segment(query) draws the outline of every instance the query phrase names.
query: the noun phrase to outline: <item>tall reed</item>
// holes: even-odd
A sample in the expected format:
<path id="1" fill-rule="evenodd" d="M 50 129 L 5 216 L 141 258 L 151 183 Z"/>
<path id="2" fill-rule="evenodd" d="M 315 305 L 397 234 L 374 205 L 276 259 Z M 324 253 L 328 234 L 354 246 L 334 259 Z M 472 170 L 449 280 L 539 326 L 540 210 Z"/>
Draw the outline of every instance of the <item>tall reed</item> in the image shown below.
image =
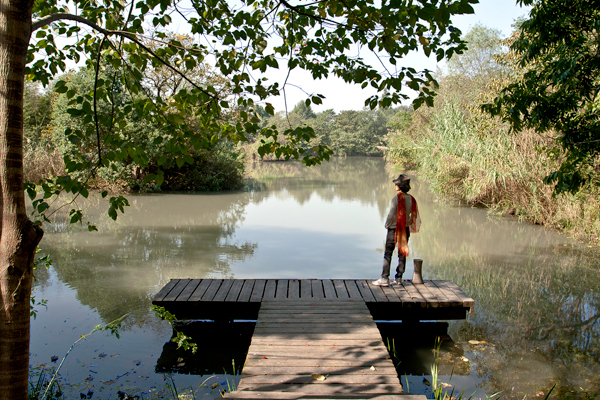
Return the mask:
<path id="1" fill-rule="evenodd" d="M 515 215 L 522 220 L 557 228 L 573 234 L 580 238 L 599 244 L 600 232 L 600 186 L 591 184 L 574 194 L 554 195 L 552 186 L 544 184 L 543 180 L 558 164 L 561 154 L 554 137 L 541 135 L 531 130 L 516 133 L 509 130 L 508 126 L 484 114 L 475 106 L 468 106 L 449 100 L 431 110 L 425 110 L 414 114 L 412 126 L 402 132 L 395 132 L 387 136 L 387 159 L 404 168 L 413 168 L 430 182 L 435 193 L 448 199 L 455 199 L 466 205 L 488 207 L 497 212 Z"/>

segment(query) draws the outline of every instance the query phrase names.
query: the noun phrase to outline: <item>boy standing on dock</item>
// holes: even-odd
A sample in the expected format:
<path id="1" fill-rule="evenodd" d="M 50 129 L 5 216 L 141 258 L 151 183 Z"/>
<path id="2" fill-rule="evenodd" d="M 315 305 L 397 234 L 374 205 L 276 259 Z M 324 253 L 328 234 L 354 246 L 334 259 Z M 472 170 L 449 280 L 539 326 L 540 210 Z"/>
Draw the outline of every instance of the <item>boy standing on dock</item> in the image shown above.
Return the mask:
<path id="1" fill-rule="evenodd" d="M 419 232 L 421 221 L 418 210 L 417 203 L 413 196 L 407 193 L 410 189 L 410 178 L 402 173 L 398 178 L 393 180 L 397 194 L 392 198 L 391 203 L 390 210 L 386 219 L 385 225 L 387 232 L 384 254 L 383 269 L 381 278 L 372 282 L 373 285 L 382 286 L 389 286 L 390 282 L 389 278 L 391 261 L 393 251 L 397 246 L 398 250 L 399 263 L 393 283 L 399 284 L 405 271 L 406 259 L 409 253 L 408 242 L 411 233 L 415 233 Z"/>

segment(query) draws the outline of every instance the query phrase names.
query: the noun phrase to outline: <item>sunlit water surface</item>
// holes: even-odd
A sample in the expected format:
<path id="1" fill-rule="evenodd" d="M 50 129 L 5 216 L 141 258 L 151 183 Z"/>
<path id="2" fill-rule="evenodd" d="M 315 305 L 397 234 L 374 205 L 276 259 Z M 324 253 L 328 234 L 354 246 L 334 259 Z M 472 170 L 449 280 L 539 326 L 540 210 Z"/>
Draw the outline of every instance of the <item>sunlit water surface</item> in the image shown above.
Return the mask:
<path id="1" fill-rule="evenodd" d="M 195 395 L 210 399 L 237 379 L 230 359 L 241 356 L 251 329 L 215 331 L 203 328 L 197 356 L 189 357 L 173 352 L 168 343 L 173 333 L 171 327 L 149 311 L 153 295 L 172 278 L 377 278 L 380 273 L 385 231 L 383 224 L 394 189 L 390 179 L 397 174 L 377 158 L 346 158 L 308 169 L 297 163 L 259 163 L 249 168 L 250 178 L 247 191 L 222 194 L 164 194 L 129 196 L 130 205 L 115 223 L 105 215 L 106 204 L 92 199 L 85 214 L 100 230 L 93 233 L 59 223 L 47 227 L 41 248 L 53 258 L 50 270 L 39 269 L 34 292 L 35 300 L 47 299 L 47 308 L 37 306 L 37 317 L 32 320 L 31 365 L 35 371 L 56 367 L 68 353 L 58 379 L 69 398 L 117 398 L 117 392 L 143 396 L 166 394 L 166 380 L 171 376 L 179 390 L 203 385 Z M 452 279 L 477 301 L 467 320 L 450 322 L 448 333 L 451 346 L 443 347 L 440 359 L 441 381 L 479 399 L 500 391 L 504 398 L 542 397 L 556 383 L 556 391 L 600 392 L 599 251 L 552 231 L 504 218 L 490 217 L 485 210 L 449 206 L 437 201 L 415 177 L 411 193 L 417 198 L 423 222 L 421 232 L 410 237 L 411 252 L 405 277 L 412 277 L 412 258 L 423 258 L 425 279 Z M 402 383 L 414 394 L 431 394 L 429 366 L 434 339 L 412 355 L 421 368 L 400 367 Z M 126 314 L 117 339 L 108 332 L 96 332 L 69 349 L 83 335 Z M 403 332 L 403 339 L 394 343 L 399 355 L 419 346 L 419 339 Z M 407 366 L 416 362 L 401 359 Z"/>

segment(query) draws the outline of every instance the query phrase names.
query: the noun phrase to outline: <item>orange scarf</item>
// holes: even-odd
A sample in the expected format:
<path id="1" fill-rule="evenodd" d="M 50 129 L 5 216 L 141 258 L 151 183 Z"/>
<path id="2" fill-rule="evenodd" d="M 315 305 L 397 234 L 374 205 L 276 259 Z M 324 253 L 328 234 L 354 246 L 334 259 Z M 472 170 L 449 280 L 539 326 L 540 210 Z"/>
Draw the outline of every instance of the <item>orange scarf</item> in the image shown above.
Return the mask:
<path id="1" fill-rule="evenodd" d="M 399 192 L 397 196 L 398 206 L 397 219 L 395 235 L 395 241 L 399 252 L 405 257 L 407 257 L 409 253 L 408 242 L 406 230 L 407 225 L 406 222 L 406 209 L 405 194 L 403 192 Z M 411 196 L 412 202 L 411 217 L 411 221 L 409 226 L 409 230 L 411 233 L 415 233 L 419 232 L 421 222 L 416 201 L 412 195 L 406 193 L 406 195 Z"/>

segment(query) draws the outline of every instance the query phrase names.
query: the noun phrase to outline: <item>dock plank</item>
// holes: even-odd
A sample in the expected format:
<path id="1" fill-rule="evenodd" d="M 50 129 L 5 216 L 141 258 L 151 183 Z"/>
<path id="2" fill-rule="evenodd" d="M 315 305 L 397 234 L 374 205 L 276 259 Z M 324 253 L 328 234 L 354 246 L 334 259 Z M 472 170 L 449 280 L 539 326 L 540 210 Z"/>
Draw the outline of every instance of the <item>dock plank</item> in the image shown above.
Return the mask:
<path id="1" fill-rule="evenodd" d="M 366 280 L 356 280 L 356 285 L 360 291 L 361 295 L 365 302 L 375 302 L 376 300 Z"/>
<path id="2" fill-rule="evenodd" d="M 253 288 L 254 288 L 255 280 L 251 279 L 246 279 L 248 280 L 244 280 L 244 283 L 237 301 L 240 302 L 249 302 L 251 297 Z"/>
<path id="3" fill-rule="evenodd" d="M 337 298 L 343 299 L 347 299 L 350 297 L 347 290 L 343 280 L 337 279 L 336 279 L 332 281 L 335 289 Z"/>
<path id="4" fill-rule="evenodd" d="M 439 305 L 439 307 L 449 307 L 451 303 L 450 302 L 450 301 L 444 293 L 435 285 L 429 280 L 424 280 L 423 284 L 428 290 L 435 298 Z"/>
<path id="5" fill-rule="evenodd" d="M 284 279 L 281 279 L 277 280 L 277 287 L 275 297 L 277 299 L 287 299 L 288 297 L 288 285 L 289 281 Z"/>
<path id="6" fill-rule="evenodd" d="M 268 279 L 270 280 L 267 280 L 263 297 L 263 300 L 270 300 L 275 298 L 277 285 L 277 280 L 273 279 Z"/>
<path id="7" fill-rule="evenodd" d="M 206 291 L 203 295 L 201 299 L 201 301 L 212 301 L 214 298 L 217 292 L 223 281 L 222 279 L 215 279 L 210 281 L 210 283 Z"/>
<path id="8" fill-rule="evenodd" d="M 389 286 L 385 287 L 381 287 L 381 289 L 389 302 L 397 302 L 401 303 L 402 301 L 401 300 L 394 290 L 392 286 Z"/>
<path id="9" fill-rule="evenodd" d="M 312 298 L 312 285 L 310 280 L 302 280 L 300 281 L 301 289 L 301 298 L 305 299 L 310 298 Z"/>
<path id="10" fill-rule="evenodd" d="M 381 286 L 374 285 L 371 280 L 366 281 L 366 282 L 371 290 L 371 291 L 377 302 L 387 302 L 389 301 L 383 290 L 383 287 Z"/>
<path id="11" fill-rule="evenodd" d="M 345 286 L 348 292 L 349 298 L 352 299 L 361 300 L 363 299 L 361 294 L 357 286 L 357 284 L 355 280 L 344 280 Z"/>
<path id="12" fill-rule="evenodd" d="M 219 397 L 214 400 L 221 400 L 225 398 L 229 400 L 247 400 L 251 399 L 274 400 L 428 400 L 425 395 L 396 394 L 382 393 L 361 393 L 355 394 L 349 393 L 345 393 L 318 395 L 309 395 L 301 393 L 287 392 L 282 391 L 278 392 L 261 391 L 256 390 L 254 391 L 239 391 L 223 394 L 223 397 Z"/>
<path id="13" fill-rule="evenodd" d="M 319 299 L 323 299 L 325 298 L 325 294 L 323 288 L 323 281 L 321 280 L 313 279 L 315 280 L 311 280 L 311 284 L 312 288 L 313 298 Z"/>
<path id="14" fill-rule="evenodd" d="M 202 280 L 200 279 L 192 279 L 194 280 L 190 280 L 188 284 L 177 298 L 176 301 L 188 301 L 189 298 L 193 293 Z"/>
<path id="15" fill-rule="evenodd" d="M 403 285 L 399 284 L 400 285 L 396 285 L 392 286 L 392 288 L 396 293 L 396 294 L 401 301 L 404 308 L 405 307 L 412 307 L 414 304 L 413 300 L 406 290 L 406 289 Z"/>
<path id="16" fill-rule="evenodd" d="M 464 308 L 465 307 L 472 308 L 474 307 L 474 300 L 470 297 L 459 287 L 453 282 L 448 280 L 444 280 L 441 282 L 444 282 L 448 288 L 452 290 L 458 297 L 462 299 Z"/>
<path id="17" fill-rule="evenodd" d="M 236 302 L 239 297 L 240 297 L 241 293 L 241 291 L 245 282 L 244 280 L 234 280 L 233 284 L 230 289 L 230 290 L 225 299 L 225 301 L 232 302 Z"/>
<path id="18" fill-rule="evenodd" d="M 177 284 L 179 281 L 179 279 L 172 279 L 154 296 L 153 301 L 157 302 L 162 301 Z"/>
<path id="19" fill-rule="evenodd" d="M 327 279 L 322 281 L 324 292 L 325 298 L 328 299 L 337 299 L 337 294 L 333 283 L 331 280 Z"/>
<path id="20" fill-rule="evenodd" d="M 357 384 L 351 385 L 331 384 L 333 385 L 311 384 L 265 384 L 245 385 L 242 378 L 238 387 L 238 391 L 259 390 L 277 392 L 284 391 L 306 394 L 327 395 L 327 399 L 331 399 L 330 395 L 335 394 L 370 393 L 401 393 L 401 389 L 399 383 L 395 384 L 369 385 L 363 385 Z"/>
<path id="21" fill-rule="evenodd" d="M 183 291 L 190 281 L 186 279 L 181 279 L 183 280 L 179 280 L 179 281 L 169 293 L 168 295 L 164 297 L 163 301 L 175 301 L 177 298 Z"/>
<path id="22" fill-rule="evenodd" d="M 403 280 L 402 285 L 406 291 L 412 299 L 413 303 L 419 307 L 423 308 L 427 307 L 427 302 L 425 299 L 415 287 L 412 283 L 411 281 L 404 281 Z"/>
<path id="23" fill-rule="evenodd" d="M 291 299 L 299 299 L 300 297 L 300 283 L 298 280 L 294 279 L 290 280 L 288 290 L 288 298 Z"/>
<path id="24" fill-rule="evenodd" d="M 259 279 L 255 281 L 254 285 L 250 299 L 250 302 L 261 302 L 263 298 L 264 291 L 266 284 L 266 280 L 263 279 Z"/>
<path id="25" fill-rule="evenodd" d="M 188 301 L 193 302 L 201 301 L 202 297 L 212 282 L 212 279 L 203 279 L 201 283 L 197 286 L 193 293 L 189 298 Z"/>
<path id="26" fill-rule="evenodd" d="M 215 296 L 212 300 L 212 301 L 219 302 L 224 301 L 233 285 L 234 281 L 233 279 L 224 279 Z"/>
<path id="27" fill-rule="evenodd" d="M 462 299 L 446 286 L 446 283 L 443 281 L 430 281 L 439 288 L 446 296 L 449 300 L 451 306 L 462 306 L 463 302 Z"/>

